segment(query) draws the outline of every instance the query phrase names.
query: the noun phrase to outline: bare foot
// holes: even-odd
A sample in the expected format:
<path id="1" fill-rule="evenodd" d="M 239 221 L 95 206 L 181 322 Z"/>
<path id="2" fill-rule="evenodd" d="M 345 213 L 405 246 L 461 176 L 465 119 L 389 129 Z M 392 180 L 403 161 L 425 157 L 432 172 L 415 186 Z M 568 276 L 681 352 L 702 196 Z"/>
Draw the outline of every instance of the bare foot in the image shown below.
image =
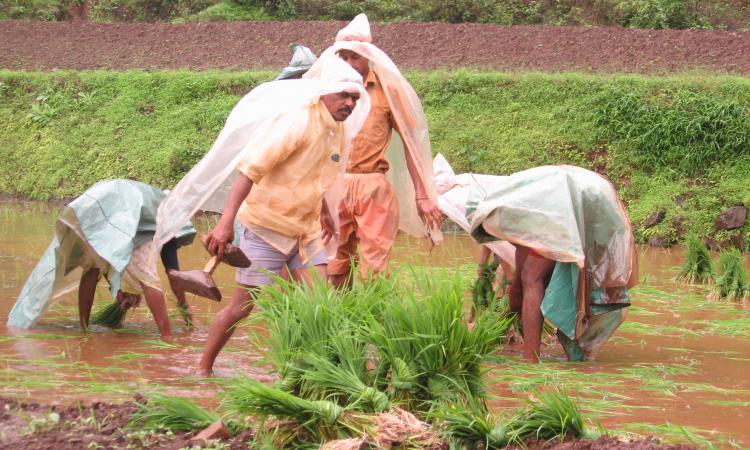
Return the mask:
<path id="1" fill-rule="evenodd" d="M 205 378 L 209 378 L 214 376 L 213 370 L 211 369 L 206 369 L 198 368 L 194 374 L 196 377 Z"/>

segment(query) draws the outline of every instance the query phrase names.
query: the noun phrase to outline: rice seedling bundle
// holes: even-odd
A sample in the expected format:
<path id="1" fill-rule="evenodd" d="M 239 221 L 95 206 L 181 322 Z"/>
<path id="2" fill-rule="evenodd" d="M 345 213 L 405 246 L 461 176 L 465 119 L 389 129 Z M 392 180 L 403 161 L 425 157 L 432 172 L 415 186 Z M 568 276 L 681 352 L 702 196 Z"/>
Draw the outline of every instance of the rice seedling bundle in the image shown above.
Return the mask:
<path id="1" fill-rule="evenodd" d="M 494 288 L 494 284 L 496 277 L 496 272 L 499 264 L 498 261 L 480 265 L 481 273 L 476 280 L 472 288 L 472 302 L 474 309 L 483 309 L 488 307 L 495 301 L 497 296 Z"/>
<path id="2" fill-rule="evenodd" d="M 504 448 L 512 442 L 511 430 L 502 418 L 491 416 L 484 405 L 472 398 L 467 401 L 451 404 L 442 404 L 430 413 L 431 419 L 437 421 L 447 439 L 460 445 L 465 448 L 480 448 L 493 449 Z"/>
<path id="3" fill-rule="evenodd" d="M 530 437 L 547 440 L 556 438 L 561 440 L 568 436 L 579 438 L 585 436 L 585 424 L 579 406 L 564 392 L 558 389 L 547 392 L 536 391 L 533 400 L 528 400 L 528 406 L 519 414 L 512 419 L 511 424 L 513 439 L 519 441 Z"/>
<path id="4" fill-rule="evenodd" d="M 697 235 L 691 234 L 687 240 L 688 247 L 687 248 L 686 260 L 682 267 L 680 272 L 675 280 L 690 283 L 712 283 L 715 278 L 715 274 L 709 251 Z"/>
<path id="5" fill-rule="evenodd" d="M 373 387 L 366 385 L 361 379 L 350 367 L 346 367 L 335 364 L 328 360 L 315 355 L 310 355 L 306 360 L 310 366 L 302 375 L 303 392 L 324 397 L 344 395 L 348 403 L 354 408 L 367 412 L 383 412 L 388 410 L 393 406 L 386 394 Z"/>
<path id="6" fill-rule="evenodd" d="M 111 328 L 118 328 L 122 327 L 122 323 L 127 312 L 121 308 L 119 303 L 115 300 L 114 301 L 94 312 L 90 322 L 93 324 L 102 325 Z"/>
<path id="7" fill-rule="evenodd" d="M 733 249 L 720 255 L 718 262 L 719 270 L 720 275 L 716 278 L 716 283 L 712 291 L 708 297 L 715 300 L 744 301 L 750 300 L 750 287 L 747 272 L 743 266 L 743 262 L 742 255 L 739 250 Z"/>
<path id="8" fill-rule="evenodd" d="M 196 404 L 191 399 L 173 396 L 154 394 L 143 404 L 138 404 L 138 410 L 128 423 L 128 427 L 152 430 L 187 431 L 204 428 L 221 419 L 217 414 L 207 411 Z"/>
<path id="9" fill-rule="evenodd" d="M 414 285 L 407 288 L 383 307 L 382 320 L 369 320 L 365 326 L 366 339 L 378 349 L 382 362 L 391 368 L 391 380 L 399 382 L 416 383 L 416 388 L 412 393 L 412 400 L 427 400 L 439 393 L 456 392 L 452 385 L 447 389 L 441 389 L 447 384 L 455 383 L 470 390 L 474 394 L 478 394 L 483 387 L 481 364 L 485 356 L 499 347 L 500 339 L 507 330 L 509 321 L 487 312 L 481 313 L 476 317 L 473 328 L 469 326 L 463 311 L 463 285 L 459 276 L 441 276 L 414 271 Z"/>

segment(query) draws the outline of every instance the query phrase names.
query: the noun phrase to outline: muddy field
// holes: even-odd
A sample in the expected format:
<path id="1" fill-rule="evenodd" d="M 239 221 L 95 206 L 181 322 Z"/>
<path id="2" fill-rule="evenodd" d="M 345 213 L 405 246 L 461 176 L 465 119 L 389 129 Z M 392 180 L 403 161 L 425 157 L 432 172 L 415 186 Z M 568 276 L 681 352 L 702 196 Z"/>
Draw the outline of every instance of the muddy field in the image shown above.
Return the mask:
<path id="1" fill-rule="evenodd" d="M 718 31 L 680 30 L 638 30 L 590 27 L 503 26 L 474 24 L 403 23 L 373 25 L 374 42 L 390 55 L 400 67 L 428 69 L 466 67 L 512 71 L 522 70 L 654 73 L 658 74 L 697 70 L 717 73 L 750 74 L 750 34 Z M 289 57 L 288 44 L 295 42 L 305 43 L 318 53 L 328 46 L 344 22 L 261 22 L 201 23 L 181 25 L 136 23 L 118 24 L 16 22 L 0 22 L 0 68 L 19 70 L 88 69 L 219 69 L 277 69 L 285 65 Z"/>
<path id="2" fill-rule="evenodd" d="M 0 449 L 34 448 L 95 448 L 93 441 L 107 448 L 187 448 L 191 433 L 172 436 L 123 428 L 134 411 L 134 395 L 168 394 L 191 398 L 205 407 L 215 410 L 224 379 L 241 373 L 267 383 L 275 378 L 268 365 L 262 363 L 263 349 L 257 346 L 257 336 L 265 330 L 246 322 L 237 331 L 216 363 L 216 379 L 197 378 L 194 374 L 210 322 L 222 304 L 189 297 L 196 327 L 186 329 L 170 301 L 171 321 L 176 334 L 172 342 L 162 342 L 144 306 L 128 315 L 123 329 L 113 330 L 95 325 L 88 335 L 78 330 L 75 294 L 70 294 L 48 312 L 34 329 L 20 332 L 6 328 L 5 319 L 23 283 L 50 239 L 56 210 L 45 203 L 0 204 L 0 319 L 0 398 Z M 661 448 L 655 441 L 643 440 L 643 436 L 658 436 L 666 442 L 687 443 L 692 448 L 750 446 L 747 423 L 750 400 L 750 379 L 741 375 L 750 371 L 750 312 L 739 304 L 707 302 L 705 287 L 680 284 L 671 281 L 683 259 L 681 251 L 642 249 L 640 256 L 641 284 L 634 292 L 627 321 L 601 351 L 596 361 L 582 364 L 566 363 L 560 346 L 551 343 L 543 348 L 544 365 L 523 364 L 518 358 L 519 346 L 506 347 L 487 375 L 492 387 L 492 410 L 500 414 L 513 409 L 530 396 L 535 386 L 559 385 L 578 398 L 585 415 L 623 438 L 560 444 L 562 448 L 594 449 L 613 448 Z M 430 252 L 422 243 L 400 238 L 394 251 L 395 265 L 414 264 L 448 267 L 472 278 L 477 249 L 466 235 L 448 235 L 445 244 Z M 188 267 L 202 267 L 207 255 L 198 243 L 180 250 L 180 260 Z M 233 285 L 233 271 L 221 266 L 216 273 L 219 286 L 225 291 Z M 105 283 L 100 283 L 95 308 L 108 302 Z M 230 443 L 239 445 L 250 436 L 242 435 Z M 636 438 L 635 444 L 618 440 Z"/>

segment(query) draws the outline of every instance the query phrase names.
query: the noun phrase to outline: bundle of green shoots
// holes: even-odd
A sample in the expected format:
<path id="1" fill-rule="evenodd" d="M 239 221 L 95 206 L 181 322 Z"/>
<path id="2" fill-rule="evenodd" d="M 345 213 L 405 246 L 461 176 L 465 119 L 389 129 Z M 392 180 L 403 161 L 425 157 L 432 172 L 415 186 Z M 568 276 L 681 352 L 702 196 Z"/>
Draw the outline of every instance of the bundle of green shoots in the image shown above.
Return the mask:
<path id="1" fill-rule="evenodd" d="M 494 303 L 498 297 L 494 287 L 494 283 L 496 278 L 496 273 L 499 263 L 497 262 L 493 262 L 480 265 L 480 274 L 476 280 L 472 288 L 472 302 L 474 310 L 485 309 Z"/>
<path id="2" fill-rule="evenodd" d="M 122 323 L 126 314 L 126 311 L 122 309 L 118 301 L 116 300 L 95 311 L 89 323 L 105 326 L 111 328 L 122 328 Z"/>
<path id="3" fill-rule="evenodd" d="M 715 274 L 709 251 L 697 235 L 691 234 L 687 240 L 688 247 L 687 248 L 686 260 L 682 267 L 680 272 L 675 280 L 690 283 L 712 283 L 715 278 Z"/>
<path id="4" fill-rule="evenodd" d="M 241 414 L 249 413 L 296 424 L 306 431 L 295 435 L 296 440 L 331 438 L 335 436 L 358 436 L 361 427 L 351 424 L 373 422 L 352 420 L 363 415 L 385 415 L 399 405 L 418 415 L 427 413 L 437 399 L 460 399 L 463 391 L 479 397 L 484 396 L 483 363 L 487 355 L 499 348 L 500 339 L 507 331 L 510 321 L 488 311 L 478 314 L 470 326 L 464 310 L 464 285 L 459 275 L 414 270 L 396 283 L 395 277 L 358 284 L 348 291 L 340 291 L 322 282 L 315 282 L 311 285 L 281 282 L 267 289 L 258 301 L 261 312 L 256 318 L 266 326 L 267 335 L 260 337 L 258 344 L 266 348 L 265 356 L 281 377 L 275 388 L 263 387 L 242 380 L 229 389 L 230 397 L 245 398 L 244 404 L 230 399 L 224 403 L 230 412 Z M 281 433 L 287 440 L 290 433 Z"/>
<path id="5" fill-rule="evenodd" d="M 544 440 L 563 439 L 567 436 L 578 438 L 594 436 L 595 432 L 587 428 L 578 404 L 560 389 L 555 388 L 547 392 L 536 390 L 533 394 L 533 398 L 527 401 L 527 406 L 509 417 L 493 417 L 488 411 L 484 402 L 469 398 L 463 402 L 451 404 L 442 404 L 431 413 L 434 424 L 443 430 L 443 435 L 451 441 L 464 448 L 500 449 L 512 444 L 523 446 L 524 441 L 530 438 Z"/>
<path id="6" fill-rule="evenodd" d="M 138 410 L 128 423 L 128 427 L 149 430 L 188 431 L 202 429 L 219 420 L 219 415 L 205 410 L 187 398 L 157 394 L 150 396 L 147 402 L 138 404 Z"/>
<path id="7" fill-rule="evenodd" d="M 750 286 L 746 269 L 744 268 L 742 255 L 739 250 L 734 249 L 727 252 L 723 252 L 718 259 L 719 275 L 716 279 L 716 283 L 708 297 L 715 300 L 744 301 L 750 300 Z"/>

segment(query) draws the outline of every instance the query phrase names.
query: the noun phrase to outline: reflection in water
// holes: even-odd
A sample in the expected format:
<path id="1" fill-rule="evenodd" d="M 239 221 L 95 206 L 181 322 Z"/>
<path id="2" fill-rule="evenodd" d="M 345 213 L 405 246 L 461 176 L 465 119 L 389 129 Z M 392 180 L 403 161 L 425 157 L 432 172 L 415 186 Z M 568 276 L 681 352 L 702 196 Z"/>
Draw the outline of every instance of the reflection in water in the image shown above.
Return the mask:
<path id="1" fill-rule="evenodd" d="M 557 344 L 545 347 L 545 365 L 529 368 L 515 361 L 493 367 L 493 391 L 501 398 L 494 404 L 499 409 L 526 396 L 524 389 L 544 381 L 561 382 L 600 409 L 622 414 L 603 417 L 604 426 L 617 426 L 628 422 L 675 423 L 723 433 L 746 445 L 750 445 L 750 431 L 746 426 L 750 404 L 750 314 L 737 306 L 705 302 L 706 288 L 677 285 L 671 281 L 683 257 L 680 251 L 641 249 L 640 270 L 644 282 L 633 294 L 633 306 L 623 327 L 601 351 L 596 361 L 580 364 L 566 364 Z M 198 360 L 209 322 L 222 305 L 194 297 L 189 299 L 196 321 L 194 330 L 186 330 L 172 303 L 169 307 L 176 338 L 170 343 L 162 342 L 145 306 L 130 312 L 121 331 L 95 327 L 86 335 L 78 327 L 75 293 L 69 295 L 44 316 L 35 330 L 20 332 L 6 329 L 5 320 L 24 281 L 50 240 L 57 208 L 39 203 L 7 204 L 0 204 L 0 338 L 0 373 L 3 389 L 1 395 L 33 398 L 43 402 L 65 402 L 74 399 L 121 399 L 130 397 L 134 391 L 154 390 L 197 397 L 205 403 L 213 403 L 214 384 L 190 376 Z M 476 246 L 466 235 L 448 235 L 445 244 L 430 251 L 422 241 L 401 236 L 394 251 L 394 270 L 405 264 L 440 266 L 450 270 L 473 263 L 478 255 Z M 252 338 L 257 334 L 250 323 L 241 326 L 214 366 L 219 376 L 242 372 L 261 379 L 272 379 Z M 205 250 L 197 243 L 179 251 L 182 268 L 201 268 L 206 260 Z M 222 264 L 214 275 L 224 293 L 234 285 L 232 269 Z M 94 308 L 110 301 L 105 284 L 100 282 Z M 203 230 L 210 226 L 211 218 L 201 218 L 196 225 Z M 518 349 L 505 349 L 505 355 L 517 355 Z"/>

